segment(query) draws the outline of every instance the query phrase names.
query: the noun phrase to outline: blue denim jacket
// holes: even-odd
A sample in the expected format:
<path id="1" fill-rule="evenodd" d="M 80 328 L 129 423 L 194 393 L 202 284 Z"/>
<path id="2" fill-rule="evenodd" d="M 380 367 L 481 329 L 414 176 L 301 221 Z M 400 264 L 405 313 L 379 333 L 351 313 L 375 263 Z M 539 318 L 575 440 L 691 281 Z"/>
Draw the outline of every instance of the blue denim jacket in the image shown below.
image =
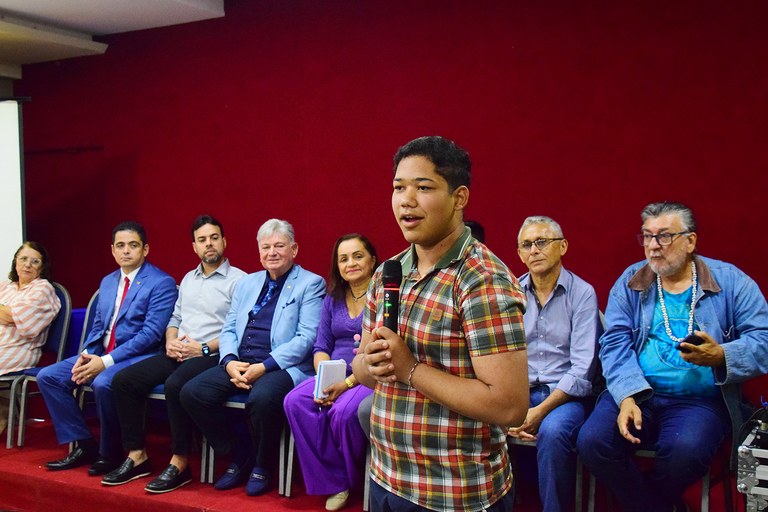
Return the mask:
<path id="1" fill-rule="evenodd" d="M 719 385 L 731 418 L 734 436 L 747 418 L 739 383 L 748 379 L 768 373 L 768 305 L 757 284 L 747 275 L 731 264 L 695 255 L 698 279 L 697 299 L 694 314 L 699 330 L 704 331 L 723 346 L 726 363 L 724 367 L 713 368 L 715 383 Z M 600 358 L 609 391 L 617 404 L 633 395 L 638 403 L 650 397 L 653 392 L 638 362 L 638 354 L 648 338 L 657 297 L 656 275 L 644 261 L 628 267 L 611 290 L 605 315 L 607 330 L 600 339 Z"/>

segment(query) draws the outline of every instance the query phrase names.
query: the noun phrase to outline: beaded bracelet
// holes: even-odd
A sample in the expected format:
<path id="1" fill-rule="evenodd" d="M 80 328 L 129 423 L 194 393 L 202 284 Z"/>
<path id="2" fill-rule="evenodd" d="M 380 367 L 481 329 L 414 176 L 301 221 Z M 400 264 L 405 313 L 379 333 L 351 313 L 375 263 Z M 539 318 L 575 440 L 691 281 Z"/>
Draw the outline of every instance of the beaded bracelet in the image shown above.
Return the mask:
<path id="1" fill-rule="evenodd" d="M 421 364 L 418 360 L 412 367 L 410 370 L 408 377 L 407 382 L 410 387 L 413 387 L 412 382 L 412 378 L 415 370 L 418 365 Z"/>

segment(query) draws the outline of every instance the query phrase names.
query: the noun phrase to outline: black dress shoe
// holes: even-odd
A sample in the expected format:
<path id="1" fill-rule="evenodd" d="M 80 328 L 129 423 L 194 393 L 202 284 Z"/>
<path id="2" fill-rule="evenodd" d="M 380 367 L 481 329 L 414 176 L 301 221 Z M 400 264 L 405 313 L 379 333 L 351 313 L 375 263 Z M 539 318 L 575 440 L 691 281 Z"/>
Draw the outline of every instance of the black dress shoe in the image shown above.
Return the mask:
<path id="1" fill-rule="evenodd" d="M 106 474 L 101 481 L 102 485 L 114 486 L 123 484 L 136 479 L 150 475 L 152 472 L 152 467 L 149 458 L 136 466 L 134 462 L 131 458 L 127 458 L 118 468 Z"/>
<path id="2" fill-rule="evenodd" d="M 107 458 L 101 457 L 92 464 L 88 471 L 89 476 L 99 476 L 104 475 L 113 471 L 121 466 L 121 461 L 111 458 Z"/>
<path id="3" fill-rule="evenodd" d="M 152 493 L 164 493 L 172 491 L 188 483 L 192 480 L 190 468 L 188 467 L 181 471 L 173 464 L 169 464 L 158 477 L 154 479 L 145 487 L 145 491 Z"/>
<path id="4" fill-rule="evenodd" d="M 87 450 L 78 446 L 65 457 L 55 461 L 47 462 L 46 466 L 48 470 L 53 471 L 67 470 L 89 464 L 96 460 L 98 453 L 94 450 Z"/>

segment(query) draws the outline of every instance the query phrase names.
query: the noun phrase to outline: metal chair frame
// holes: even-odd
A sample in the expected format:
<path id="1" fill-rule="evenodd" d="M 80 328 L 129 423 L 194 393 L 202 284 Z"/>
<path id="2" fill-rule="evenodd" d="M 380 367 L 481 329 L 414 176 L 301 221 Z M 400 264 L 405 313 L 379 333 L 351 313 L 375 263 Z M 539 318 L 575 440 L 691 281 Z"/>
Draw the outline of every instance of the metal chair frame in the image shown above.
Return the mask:
<path id="1" fill-rule="evenodd" d="M 729 461 L 729 451 L 726 451 L 723 462 L 724 466 L 721 478 L 724 489 L 724 510 L 727 512 L 733 512 L 733 508 L 730 485 L 731 485 Z M 701 512 L 709 512 L 710 508 L 710 493 L 712 480 L 710 468 L 701 480 L 701 497 L 700 508 Z M 590 474 L 589 483 L 589 491 L 587 512 L 594 512 L 595 508 L 595 495 L 596 481 L 595 476 Z M 640 449 L 635 452 L 635 456 L 646 458 L 655 458 L 657 453 L 653 450 Z"/>
<path id="2" fill-rule="evenodd" d="M 24 439 L 26 423 L 27 403 L 29 392 L 29 382 L 36 382 L 37 374 L 43 366 L 36 367 L 0 377 L 0 382 L 9 382 L 9 410 L 6 445 L 8 449 L 13 448 L 13 428 L 18 423 L 17 447 L 23 447 Z M 59 283 L 51 282 L 61 303 L 60 310 L 48 328 L 47 334 L 48 338 L 43 348 L 43 352 L 56 352 L 56 358 L 54 363 L 62 360 L 65 352 L 71 317 L 72 305 L 70 295 L 65 287 Z M 16 405 L 17 395 L 19 400 L 18 404 L 19 414 L 18 421 L 16 417 Z"/>
<path id="3" fill-rule="evenodd" d="M 291 484 L 293 468 L 294 450 L 295 443 L 294 438 L 286 421 L 282 431 L 280 442 L 278 480 L 278 494 L 283 496 L 290 497 L 291 493 Z M 213 483 L 214 479 L 215 456 L 213 448 L 208 444 L 207 439 L 203 436 L 201 455 L 201 482 L 206 483 Z M 223 405 L 224 407 L 241 410 L 245 410 L 245 402 L 247 398 L 245 394 L 231 396 Z"/>

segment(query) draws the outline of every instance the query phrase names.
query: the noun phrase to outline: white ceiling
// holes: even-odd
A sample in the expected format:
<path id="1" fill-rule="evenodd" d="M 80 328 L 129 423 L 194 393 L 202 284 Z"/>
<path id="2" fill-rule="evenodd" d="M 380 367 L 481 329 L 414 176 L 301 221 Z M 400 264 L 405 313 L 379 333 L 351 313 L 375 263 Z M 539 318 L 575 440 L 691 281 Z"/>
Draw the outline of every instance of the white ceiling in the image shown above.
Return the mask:
<path id="1" fill-rule="evenodd" d="M 21 77 L 22 65 L 88 55 L 103 54 L 108 45 L 93 41 L 92 36 L 119 33 L 197 21 L 224 16 L 224 0 L 0 0 L 0 77 L 17 79 Z"/>

